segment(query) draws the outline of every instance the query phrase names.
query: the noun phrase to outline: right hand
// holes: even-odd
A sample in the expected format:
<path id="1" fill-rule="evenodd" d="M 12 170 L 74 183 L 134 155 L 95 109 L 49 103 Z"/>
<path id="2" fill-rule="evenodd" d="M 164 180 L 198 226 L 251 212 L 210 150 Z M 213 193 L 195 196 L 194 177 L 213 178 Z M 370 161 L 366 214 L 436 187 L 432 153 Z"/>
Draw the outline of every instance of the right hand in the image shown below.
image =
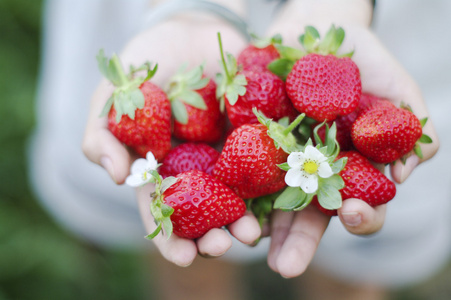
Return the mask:
<path id="1" fill-rule="evenodd" d="M 219 55 L 219 45 L 217 39 L 217 32 L 221 32 L 224 47 L 226 52 L 236 53 L 245 46 L 245 40 L 232 26 L 216 17 L 199 15 L 186 15 L 182 17 L 172 19 L 147 30 L 130 40 L 123 52 L 119 55 L 125 69 L 130 65 L 138 66 L 147 61 L 158 64 L 158 71 L 151 81 L 163 88 L 165 83 L 183 63 L 189 63 L 189 68 L 205 62 L 205 74 L 211 78 L 220 70 L 218 59 Z M 113 90 L 113 86 L 104 79 L 99 85 L 92 98 L 89 116 L 82 147 L 85 154 L 91 161 L 104 167 L 116 184 L 123 184 L 130 171 L 131 162 L 137 157 L 115 138 L 107 128 L 107 117 L 99 117 L 100 112 Z M 230 235 L 221 229 L 212 229 L 204 236 L 196 240 L 183 239 L 173 235 L 168 239 L 160 234 L 152 240 L 163 256 L 169 261 L 180 266 L 189 266 L 198 254 L 209 257 L 216 257 L 222 255 L 231 247 L 232 241 Z M 257 221 L 253 215 L 248 214 L 228 226 L 230 233 L 240 241 L 246 244 L 251 244 L 260 236 L 261 232 Z M 137 197 L 140 213 L 146 229 L 148 233 L 154 232 L 155 226 L 149 207 L 150 195 L 154 186 L 150 184 L 137 190 Z"/>

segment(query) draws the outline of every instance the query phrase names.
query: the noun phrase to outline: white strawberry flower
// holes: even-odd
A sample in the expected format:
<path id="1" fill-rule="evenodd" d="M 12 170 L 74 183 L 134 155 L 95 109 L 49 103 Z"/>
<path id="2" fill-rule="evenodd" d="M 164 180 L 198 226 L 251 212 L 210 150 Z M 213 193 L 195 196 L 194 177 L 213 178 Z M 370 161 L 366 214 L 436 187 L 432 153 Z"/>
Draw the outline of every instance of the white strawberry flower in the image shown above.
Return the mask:
<path id="1" fill-rule="evenodd" d="M 140 158 L 133 162 L 131 169 L 131 173 L 126 179 L 126 184 L 133 187 L 137 187 L 142 186 L 150 182 L 154 182 L 154 178 L 151 173 L 152 170 L 156 170 L 158 168 L 158 164 L 152 152 L 148 152 L 146 155 L 146 159 Z"/>
<path id="2" fill-rule="evenodd" d="M 328 178 L 334 174 L 331 167 L 327 161 L 327 157 L 321 153 L 318 149 L 310 145 L 305 147 L 304 152 L 293 152 L 288 156 L 287 163 L 290 168 L 287 172 L 285 178 L 286 184 L 291 187 L 299 187 L 306 193 L 313 193 L 317 191 L 318 187 L 318 178 Z"/>

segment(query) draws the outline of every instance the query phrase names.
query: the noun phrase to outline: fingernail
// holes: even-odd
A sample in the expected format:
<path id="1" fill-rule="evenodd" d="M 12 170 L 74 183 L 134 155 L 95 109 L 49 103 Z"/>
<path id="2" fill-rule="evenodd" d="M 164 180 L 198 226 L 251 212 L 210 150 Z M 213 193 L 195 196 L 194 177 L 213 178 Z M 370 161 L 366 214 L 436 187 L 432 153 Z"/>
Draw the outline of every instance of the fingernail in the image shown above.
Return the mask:
<path id="1" fill-rule="evenodd" d="M 102 156 L 100 160 L 100 163 L 103 168 L 107 171 L 112 179 L 117 183 L 114 170 L 113 164 L 110 158 L 106 156 Z"/>
<path id="2" fill-rule="evenodd" d="M 360 213 L 356 212 L 343 212 L 342 215 L 343 221 L 346 225 L 354 227 L 360 225 L 362 221 L 362 217 L 361 217 Z"/>

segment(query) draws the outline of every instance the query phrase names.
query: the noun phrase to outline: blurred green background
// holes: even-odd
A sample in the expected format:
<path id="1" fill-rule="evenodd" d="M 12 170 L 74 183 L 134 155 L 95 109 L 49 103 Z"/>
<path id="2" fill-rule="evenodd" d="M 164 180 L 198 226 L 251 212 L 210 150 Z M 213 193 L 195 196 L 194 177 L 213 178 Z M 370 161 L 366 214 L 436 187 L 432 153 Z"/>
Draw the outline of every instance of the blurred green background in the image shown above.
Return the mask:
<path id="1" fill-rule="evenodd" d="M 144 299 L 149 296 L 151 274 L 149 266 L 142 253 L 138 253 L 100 249 L 76 239 L 55 224 L 37 202 L 28 185 L 26 150 L 27 141 L 34 125 L 34 101 L 40 53 L 41 17 L 42 1 L 12 0 L 0 0 L 0 180 L 0 299 Z M 287 282 L 274 273 L 263 262 L 249 266 L 246 270 L 249 285 L 254 292 L 251 299 L 287 299 L 292 297 Z M 425 283 L 398 291 L 392 292 L 391 299 L 451 299 L 451 268 L 447 267 L 439 274 Z"/>

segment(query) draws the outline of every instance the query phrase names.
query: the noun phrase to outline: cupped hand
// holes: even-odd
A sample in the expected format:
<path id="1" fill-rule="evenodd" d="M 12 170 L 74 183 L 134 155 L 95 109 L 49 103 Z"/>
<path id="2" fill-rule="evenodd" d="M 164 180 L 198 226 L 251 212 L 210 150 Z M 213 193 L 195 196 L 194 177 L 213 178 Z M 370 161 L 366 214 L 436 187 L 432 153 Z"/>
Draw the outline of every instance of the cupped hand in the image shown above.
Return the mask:
<path id="1" fill-rule="evenodd" d="M 215 74 L 220 71 L 219 59 L 220 55 L 217 37 L 217 32 L 221 32 L 225 52 L 236 53 L 245 46 L 245 39 L 238 31 L 229 24 L 215 17 L 198 14 L 188 14 L 175 18 L 152 27 L 133 38 L 119 55 L 121 61 L 125 70 L 130 65 L 139 66 L 148 61 L 158 64 L 158 71 L 151 81 L 163 88 L 170 77 L 184 64 L 188 64 L 189 68 L 205 63 L 204 72 L 207 77 L 214 78 Z M 105 103 L 113 91 L 113 85 L 104 80 L 99 85 L 92 98 L 89 116 L 82 147 L 85 154 L 91 161 L 104 167 L 116 183 L 123 184 L 130 171 L 130 167 L 136 156 L 115 138 L 107 128 L 107 117 L 99 117 Z M 223 229 L 213 229 L 197 240 L 190 240 L 177 237 L 174 233 L 169 239 L 164 235 L 159 234 L 153 241 L 163 256 L 169 261 L 181 266 L 189 266 L 198 254 L 207 257 L 217 257 L 225 253 L 232 245 L 231 236 Z M 228 226 L 228 231 L 237 239 L 246 244 L 251 244 L 260 236 L 261 231 L 255 216 L 248 214 Z M 146 229 L 149 234 L 154 231 L 155 225 L 149 207 L 151 191 L 154 187 L 150 184 L 137 190 L 137 197 L 139 208 Z"/>
<path id="2" fill-rule="evenodd" d="M 409 104 L 419 119 L 430 116 L 418 85 L 402 66 L 385 47 L 369 27 L 371 20 L 371 10 L 370 1 L 362 0 L 355 1 L 343 0 L 327 0 L 320 3 L 311 0 L 289 1 L 269 30 L 268 37 L 278 32 L 282 35 L 284 44 L 292 47 L 299 48 L 298 38 L 303 32 L 306 25 L 316 26 L 322 37 L 332 24 L 343 27 L 346 34 L 341 50 L 343 54 L 355 50 L 353 57 L 361 72 L 362 90 L 381 97 L 389 99 L 397 106 L 402 102 Z M 303 273 L 311 261 L 331 218 L 321 213 L 314 207 L 308 207 L 302 211 L 296 212 L 288 212 L 278 211 L 274 212 L 270 224 L 271 245 L 268 255 L 268 265 L 275 271 L 286 277 L 294 277 Z M 346 229 L 351 233 L 359 235 L 366 235 L 374 233 L 381 229 L 385 219 L 386 205 L 375 207 L 370 206 L 360 199 L 346 199 L 338 212 L 338 216 Z M 408 158 L 405 164 L 398 162 L 390 166 L 392 178 L 398 183 L 402 183 L 411 173 L 417 165 L 433 157 L 439 148 L 439 141 L 432 122 L 429 119 L 422 131 L 433 139 L 433 144 L 421 144 L 423 158 L 413 155 Z"/>

